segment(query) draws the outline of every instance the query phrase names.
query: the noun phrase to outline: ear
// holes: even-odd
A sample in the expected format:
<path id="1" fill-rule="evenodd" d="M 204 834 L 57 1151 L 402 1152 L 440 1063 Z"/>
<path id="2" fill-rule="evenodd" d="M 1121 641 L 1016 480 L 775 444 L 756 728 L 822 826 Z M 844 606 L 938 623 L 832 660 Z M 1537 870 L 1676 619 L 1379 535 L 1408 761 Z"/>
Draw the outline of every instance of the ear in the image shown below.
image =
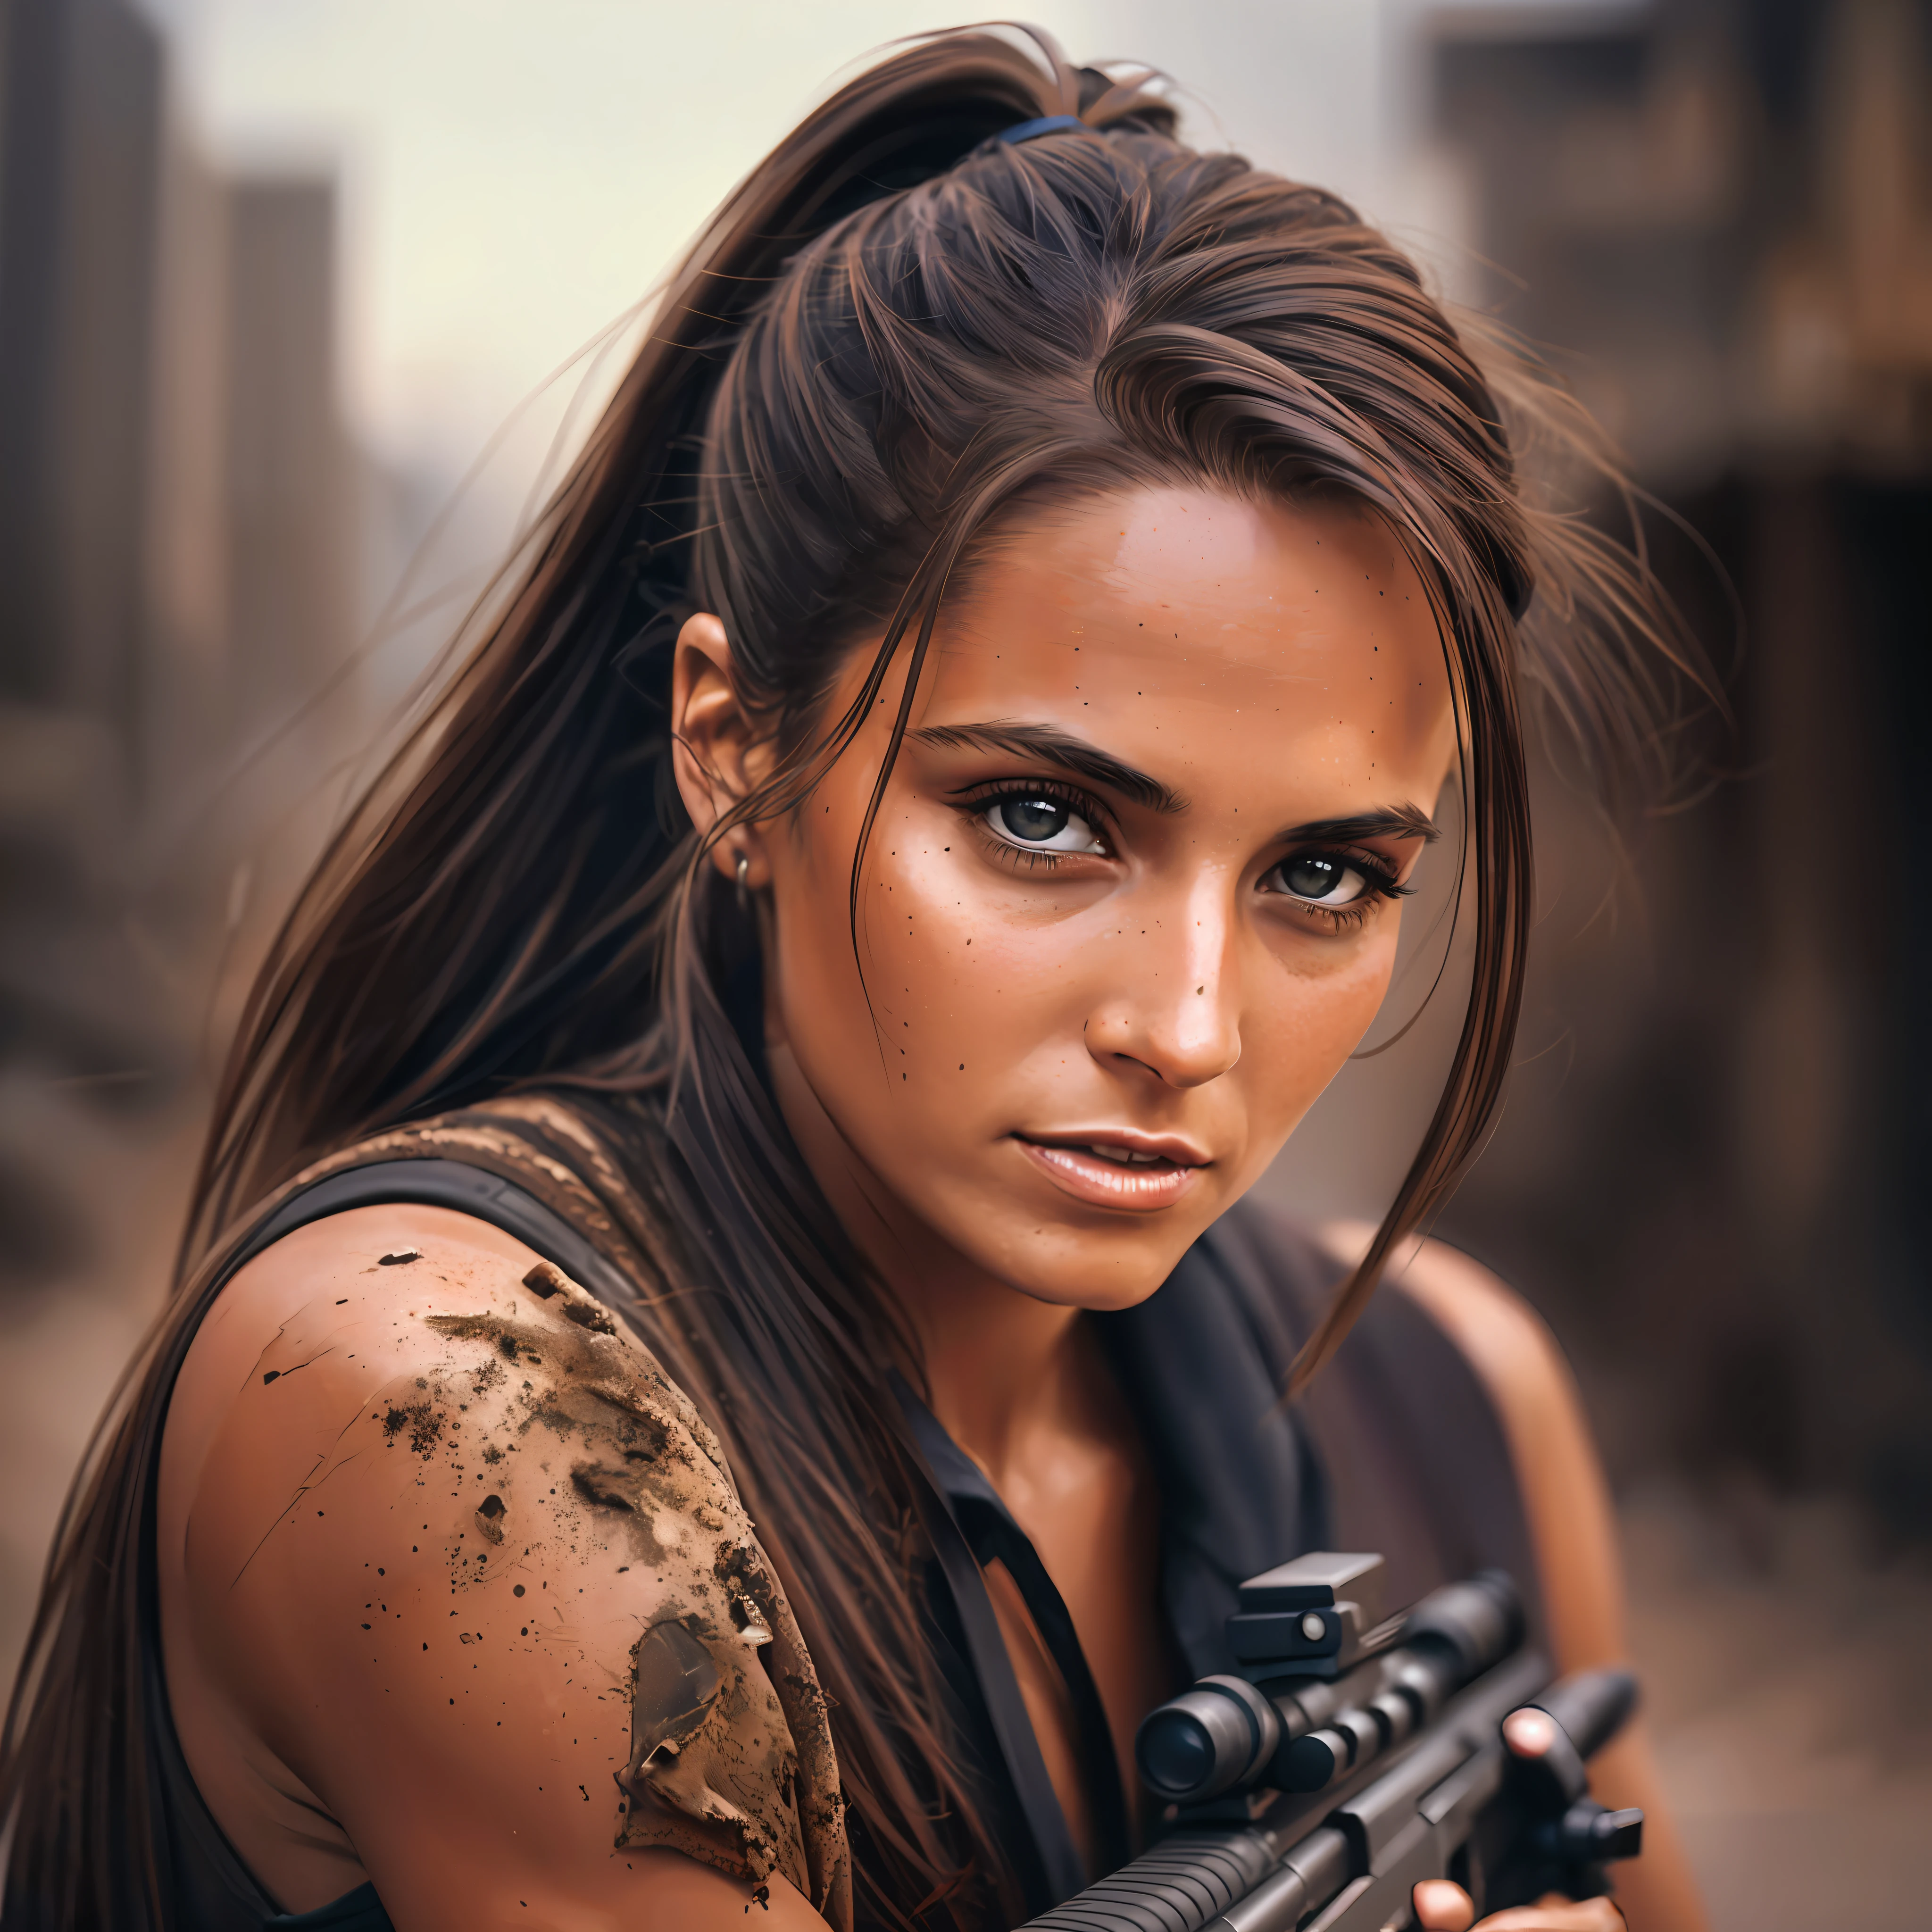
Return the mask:
<path id="1" fill-rule="evenodd" d="M 681 796 L 698 832 L 705 834 L 761 781 L 770 761 L 769 740 L 758 731 L 736 692 L 731 648 L 719 619 L 701 612 L 685 622 L 676 640 L 673 670 L 671 699 L 674 772 Z M 740 856 L 748 861 L 745 883 L 754 890 L 770 881 L 764 838 L 755 825 L 741 825 L 712 850 L 710 861 L 722 874 L 735 878 Z"/>

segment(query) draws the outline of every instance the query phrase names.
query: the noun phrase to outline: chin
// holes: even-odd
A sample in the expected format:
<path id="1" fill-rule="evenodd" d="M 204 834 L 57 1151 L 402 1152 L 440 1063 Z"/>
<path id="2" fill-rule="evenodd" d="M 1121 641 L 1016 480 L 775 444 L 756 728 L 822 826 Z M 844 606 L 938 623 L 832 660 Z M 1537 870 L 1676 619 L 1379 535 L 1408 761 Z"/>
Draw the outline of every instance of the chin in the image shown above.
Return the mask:
<path id="1" fill-rule="evenodd" d="M 1029 1220 L 996 1254 L 984 1252 L 984 1266 L 1018 1292 L 1042 1302 L 1099 1312 L 1116 1312 L 1138 1305 L 1160 1289 L 1200 1230 L 1191 1216 L 1186 1228 L 1129 1227 L 1097 1232 L 1092 1226 Z M 971 1245 L 985 1252 L 983 1240 Z"/>

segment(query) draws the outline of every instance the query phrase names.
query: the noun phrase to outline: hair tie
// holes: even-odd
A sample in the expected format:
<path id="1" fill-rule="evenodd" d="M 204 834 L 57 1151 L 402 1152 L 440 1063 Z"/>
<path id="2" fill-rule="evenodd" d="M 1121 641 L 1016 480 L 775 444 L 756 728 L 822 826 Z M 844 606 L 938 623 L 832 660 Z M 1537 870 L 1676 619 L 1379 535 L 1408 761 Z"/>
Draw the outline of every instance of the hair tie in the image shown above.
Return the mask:
<path id="1" fill-rule="evenodd" d="M 1008 128 L 994 138 L 1006 145 L 1016 145 L 1046 134 L 1064 130 L 1084 129 L 1087 124 L 1078 116 L 1064 114 L 1033 118 Z"/>

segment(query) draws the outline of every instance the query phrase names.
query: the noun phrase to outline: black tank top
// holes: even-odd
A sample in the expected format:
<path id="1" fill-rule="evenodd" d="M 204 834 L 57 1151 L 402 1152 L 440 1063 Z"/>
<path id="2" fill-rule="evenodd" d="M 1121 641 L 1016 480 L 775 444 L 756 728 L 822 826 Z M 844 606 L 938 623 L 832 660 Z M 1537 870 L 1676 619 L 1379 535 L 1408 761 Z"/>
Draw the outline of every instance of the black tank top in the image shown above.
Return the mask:
<path id="1" fill-rule="evenodd" d="M 1416 1302 L 1384 1290 L 1300 1406 L 1287 1411 L 1278 1396 L 1295 1348 L 1311 1329 L 1340 1270 L 1302 1230 L 1258 1204 L 1243 1202 L 1197 1241 L 1157 1294 L 1135 1309 L 1094 1317 L 1156 1470 L 1161 1488 L 1163 1606 L 1188 1670 L 1198 1676 L 1232 1668 L 1223 1633 L 1240 1580 L 1314 1547 L 1377 1550 L 1388 1558 L 1389 1601 L 1409 1602 L 1439 1583 L 1491 1565 L 1510 1570 L 1523 1591 L 1533 1640 L 1541 1620 L 1534 1554 L 1515 1472 L 1498 1418 L 1466 1358 Z M 1086 1882 L 981 1582 L 980 1565 L 998 1556 L 1013 1576 L 1066 1682 L 1082 1738 L 1093 1811 L 1113 1863 L 1127 1857 L 1126 1808 L 1097 1696 L 1065 1610 L 1036 1553 L 986 1479 L 908 1390 L 901 1396 L 946 1514 L 934 1532 L 931 1630 L 994 1808 L 1004 1814 L 1031 1913 L 1048 1910 Z M 141 1633 L 153 1783 L 166 1823 L 166 1882 L 182 1932 L 392 1932 L 373 1885 L 306 1914 L 286 1916 L 234 1851 L 206 1808 L 182 1755 L 168 1705 L 157 1623 Z M 490 1222 L 526 1244 L 621 1312 L 633 1292 L 612 1264 L 571 1223 L 509 1180 L 455 1160 L 415 1157 L 338 1171 L 281 1202 L 233 1252 L 225 1276 L 294 1228 L 352 1208 L 404 1202 L 453 1208 Z"/>

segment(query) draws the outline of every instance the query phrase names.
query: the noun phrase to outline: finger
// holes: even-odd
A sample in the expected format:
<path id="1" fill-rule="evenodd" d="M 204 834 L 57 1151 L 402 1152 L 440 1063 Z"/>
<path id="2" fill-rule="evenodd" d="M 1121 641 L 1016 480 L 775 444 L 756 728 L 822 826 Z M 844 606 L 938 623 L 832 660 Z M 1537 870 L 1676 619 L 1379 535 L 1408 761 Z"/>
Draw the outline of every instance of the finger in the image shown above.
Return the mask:
<path id="1" fill-rule="evenodd" d="M 1517 1757 L 1532 1760 L 1542 1757 L 1550 1750 L 1558 1733 L 1556 1721 L 1539 1708 L 1525 1706 L 1510 1714 L 1502 1724 L 1502 1735 L 1510 1749 Z"/>
<path id="2" fill-rule="evenodd" d="M 1412 1906 L 1420 1932 L 1467 1932 L 1474 1918 L 1474 1906 L 1468 1894 L 1460 1886 L 1447 1880 L 1431 1880 L 1418 1883 L 1413 1888 Z"/>
<path id="3" fill-rule="evenodd" d="M 1578 1902 L 1567 1901 L 1553 1894 L 1532 1906 L 1512 1909 L 1484 1918 L 1473 1932 L 1626 1932 L 1626 1922 L 1613 1902 L 1606 1897 Z"/>

